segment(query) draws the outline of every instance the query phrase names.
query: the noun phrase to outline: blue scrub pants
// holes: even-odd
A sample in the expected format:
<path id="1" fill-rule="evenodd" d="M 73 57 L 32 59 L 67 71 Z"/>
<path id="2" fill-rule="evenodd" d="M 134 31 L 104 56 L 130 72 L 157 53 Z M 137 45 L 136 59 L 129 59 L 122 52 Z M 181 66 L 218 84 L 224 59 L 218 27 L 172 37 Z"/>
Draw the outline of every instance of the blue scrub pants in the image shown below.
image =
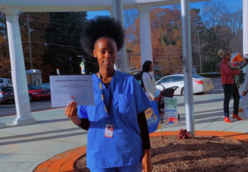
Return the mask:
<path id="1" fill-rule="evenodd" d="M 142 167 L 141 163 L 139 164 L 138 164 L 130 166 L 119 167 L 118 170 L 118 171 L 117 170 L 116 168 L 99 169 L 90 169 L 91 172 L 135 172 L 141 172 L 142 171 Z"/>

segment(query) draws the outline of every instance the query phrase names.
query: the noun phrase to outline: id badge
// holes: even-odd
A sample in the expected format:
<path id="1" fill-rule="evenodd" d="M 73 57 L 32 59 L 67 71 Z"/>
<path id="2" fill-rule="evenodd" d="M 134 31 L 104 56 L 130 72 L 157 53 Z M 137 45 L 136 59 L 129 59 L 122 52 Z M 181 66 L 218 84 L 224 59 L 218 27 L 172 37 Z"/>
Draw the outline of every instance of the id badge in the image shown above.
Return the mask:
<path id="1" fill-rule="evenodd" d="M 114 125 L 108 124 L 106 124 L 105 133 L 104 132 L 104 137 L 112 138 L 113 137 Z"/>

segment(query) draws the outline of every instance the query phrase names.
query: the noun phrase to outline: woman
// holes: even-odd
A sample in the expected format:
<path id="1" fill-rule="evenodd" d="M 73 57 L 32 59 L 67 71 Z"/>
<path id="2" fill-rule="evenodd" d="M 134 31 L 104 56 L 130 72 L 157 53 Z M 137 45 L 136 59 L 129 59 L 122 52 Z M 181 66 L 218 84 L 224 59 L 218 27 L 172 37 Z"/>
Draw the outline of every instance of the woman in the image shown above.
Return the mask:
<path id="1" fill-rule="evenodd" d="M 84 129 L 88 129 L 87 150 L 87 167 L 93 172 L 141 172 L 143 167 L 144 172 L 151 172 L 152 168 L 151 160 L 150 143 L 148 129 L 144 111 L 150 107 L 150 102 L 140 86 L 133 76 L 114 70 L 114 66 L 118 52 L 122 47 L 124 43 L 124 31 L 120 23 L 109 17 L 100 17 L 89 21 L 87 25 L 83 30 L 81 40 L 82 45 L 85 51 L 97 58 L 99 65 L 99 73 L 92 75 L 94 91 L 95 106 L 79 106 L 74 102 L 70 103 L 65 112 L 72 122 Z"/>
<path id="2" fill-rule="evenodd" d="M 247 63 L 245 58 L 240 55 L 242 54 L 238 53 L 232 60 L 232 62 L 233 66 L 238 67 L 241 69 L 242 68 L 247 65 L 245 64 Z M 240 98 L 242 94 L 242 90 L 241 92 L 243 85 L 242 80 L 240 80 L 242 78 L 238 77 L 237 75 L 237 78 L 239 78 L 239 88 L 238 87 L 240 96 Z M 244 112 L 244 111 L 240 106 L 239 111 L 240 112 Z"/>
<path id="3" fill-rule="evenodd" d="M 239 100 L 240 98 L 238 89 L 234 79 L 234 76 L 240 74 L 241 70 L 237 70 L 231 69 L 232 67 L 230 62 L 231 56 L 231 55 L 230 51 L 224 50 L 219 50 L 218 53 L 219 56 L 223 59 L 220 66 L 221 70 L 222 83 L 224 91 L 224 121 L 227 123 L 231 123 L 230 119 L 229 118 L 229 103 L 232 96 L 234 99 L 234 106 L 233 119 L 242 120 L 244 120 L 243 119 L 239 117 L 238 113 L 239 107 Z"/>
<path id="4" fill-rule="evenodd" d="M 145 61 L 142 67 L 142 79 L 144 90 L 150 101 L 151 100 L 156 100 L 155 94 L 156 88 L 156 82 L 154 78 L 155 77 L 153 77 L 148 73 L 153 71 L 153 65 L 151 61 Z"/>

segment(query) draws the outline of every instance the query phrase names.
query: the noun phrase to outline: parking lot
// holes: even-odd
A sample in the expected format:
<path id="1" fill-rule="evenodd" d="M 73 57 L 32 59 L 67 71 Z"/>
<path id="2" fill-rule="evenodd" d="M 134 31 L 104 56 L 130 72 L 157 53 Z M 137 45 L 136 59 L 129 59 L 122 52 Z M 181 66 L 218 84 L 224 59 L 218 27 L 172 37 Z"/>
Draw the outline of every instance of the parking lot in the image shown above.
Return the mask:
<path id="1" fill-rule="evenodd" d="M 31 111 L 33 112 L 38 111 L 51 109 L 51 101 L 49 100 L 45 100 L 41 101 L 34 101 L 30 103 L 31 105 Z M 14 115 L 16 114 L 15 105 L 13 102 L 8 102 L 10 103 L 2 104 L 0 106 L 0 116 L 5 116 Z M 215 95 L 223 93 L 223 91 L 221 83 L 221 78 L 219 77 L 215 78 L 212 78 L 212 81 L 214 85 L 214 91 L 212 91 L 204 94 L 209 94 L 213 95 L 212 98 L 215 99 Z M 197 101 L 201 101 L 201 94 L 194 96 L 194 102 L 197 103 Z M 182 99 L 182 96 L 175 96 L 179 99 Z M 183 103 L 180 103 L 179 106 L 183 106 Z"/>

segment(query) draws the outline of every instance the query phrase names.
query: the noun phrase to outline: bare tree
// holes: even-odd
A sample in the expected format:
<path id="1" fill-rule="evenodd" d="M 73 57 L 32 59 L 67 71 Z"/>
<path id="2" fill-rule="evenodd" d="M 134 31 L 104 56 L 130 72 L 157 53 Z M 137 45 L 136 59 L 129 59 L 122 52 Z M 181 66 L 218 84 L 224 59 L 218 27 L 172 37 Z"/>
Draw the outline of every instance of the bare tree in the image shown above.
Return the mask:
<path id="1" fill-rule="evenodd" d="M 233 35 L 230 41 L 230 42 L 229 46 L 231 51 L 236 52 L 238 52 L 242 54 L 243 50 L 243 46 L 242 42 L 243 36 L 242 30 L 243 32 L 243 12 L 244 11 L 240 10 L 237 12 L 232 13 L 234 14 L 230 14 L 229 21 L 229 26 L 231 29 L 233 33 Z"/>
<path id="2" fill-rule="evenodd" d="M 202 15 L 203 21 L 205 26 L 208 30 L 204 35 L 208 42 L 208 46 L 205 48 L 205 52 L 204 52 L 207 57 L 211 59 L 212 63 L 212 70 L 215 70 L 215 66 L 220 60 L 217 55 L 218 49 L 222 48 L 223 49 L 227 47 L 219 47 L 221 46 L 218 41 L 218 35 L 222 26 L 227 26 L 228 24 L 228 12 L 224 3 L 222 2 L 206 2 L 204 5 Z"/>
<path id="3" fill-rule="evenodd" d="M 204 23 L 207 28 L 214 28 L 213 32 L 217 32 L 219 28 L 218 26 L 225 25 L 229 24 L 228 23 L 227 17 L 225 16 L 229 13 L 228 12 L 224 3 L 222 2 L 206 2 L 204 5 L 203 9 L 203 13 L 202 14 Z"/>
<path id="4" fill-rule="evenodd" d="M 237 34 L 238 32 L 242 30 L 243 24 L 243 11 L 240 9 L 238 12 L 230 13 L 228 16 L 229 27 L 231 28 L 233 32 Z"/>
<path id="5" fill-rule="evenodd" d="M 135 9 L 127 9 L 129 10 L 124 10 L 124 21 L 125 25 L 126 37 L 126 42 L 130 42 L 135 39 L 134 34 L 133 34 L 136 28 L 135 25 L 135 21 L 137 20 L 138 16 L 138 11 Z"/>

